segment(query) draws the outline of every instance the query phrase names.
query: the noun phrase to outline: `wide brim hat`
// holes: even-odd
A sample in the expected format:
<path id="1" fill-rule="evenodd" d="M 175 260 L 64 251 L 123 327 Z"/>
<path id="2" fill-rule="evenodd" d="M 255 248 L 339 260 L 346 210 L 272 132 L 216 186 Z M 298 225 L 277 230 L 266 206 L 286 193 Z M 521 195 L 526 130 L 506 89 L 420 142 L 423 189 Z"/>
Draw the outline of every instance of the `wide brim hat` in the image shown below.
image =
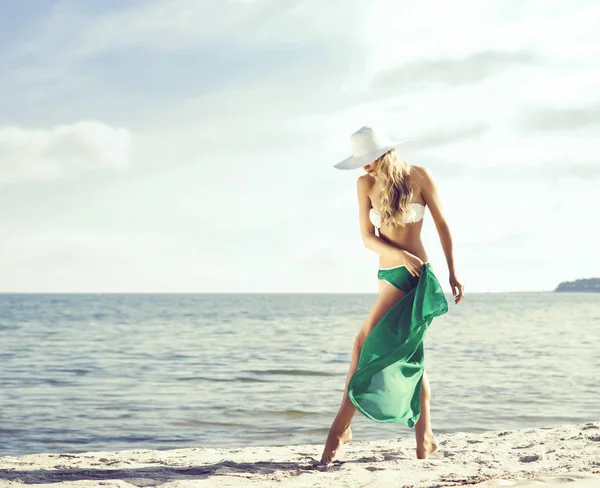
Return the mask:
<path id="1" fill-rule="evenodd" d="M 398 148 L 407 141 L 394 141 L 390 139 L 382 133 L 368 126 L 364 126 L 351 135 L 352 155 L 334 165 L 334 168 L 344 170 L 356 169 L 369 164 L 390 150 Z"/>

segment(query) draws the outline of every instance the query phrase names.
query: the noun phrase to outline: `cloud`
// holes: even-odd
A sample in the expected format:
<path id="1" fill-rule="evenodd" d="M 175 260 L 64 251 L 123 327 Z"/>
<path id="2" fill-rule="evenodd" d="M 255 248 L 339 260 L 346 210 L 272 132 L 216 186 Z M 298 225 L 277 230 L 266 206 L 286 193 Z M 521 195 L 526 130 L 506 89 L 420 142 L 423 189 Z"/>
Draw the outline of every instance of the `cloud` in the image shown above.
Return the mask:
<path id="1" fill-rule="evenodd" d="M 97 121 L 81 121 L 70 125 L 59 125 L 50 129 L 28 129 L 15 126 L 0 128 L 0 182 L 30 179 L 63 177 L 89 170 L 102 169 L 121 171 L 129 167 L 132 148 L 132 136 L 127 128 L 114 128 Z"/>
<path id="2" fill-rule="evenodd" d="M 477 122 L 470 126 L 461 128 L 427 132 L 421 135 L 412 138 L 405 143 L 405 147 L 411 150 L 416 149 L 437 147 L 457 143 L 455 142 L 476 138 L 486 133 L 489 129 L 489 124 L 482 122 Z"/>
<path id="3" fill-rule="evenodd" d="M 87 54 L 113 49 L 121 49 L 136 46 L 146 46 L 162 51 L 192 46 L 224 44 L 242 46 L 246 48 L 277 44 L 282 45 L 297 45 L 309 42 L 332 40 L 341 36 L 350 40 L 356 33 L 356 29 L 348 29 L 349 25 L 359 28 L 368 9 L 359 5 L 338 4 L 324 5 L 318 0 L 267 0 L 244 2 L 213 0 L 198 2 L 187 0 L 161 0 L 142 4 L 97 16 L 84 34 L 84 43 L 78 47 L 78 52 Z M 81 16 L 81 11 L 73 10 L 66 15 Z"/>
<path id="4" fill-rule="evenodd" d="M 571 179 L 587 181 L 600 178 L 600 166 L 596 163 L 586 163 L 570 162 L 567 164 L 564 162 L 553 162 L 536 168 L 529 171 L 529 179 L 534 180 L 555 183 L 562 179 Z"/>
<path id="5" fill-rule="evenodd" d="M 463 85 L 476 83 L 504 71 L 517 67 L 530 66 L 538 62 L 536 56 L 526 51 L 506 52 L 502 51 L 488 50 L 473 53 L 467 56 L 458 58 L 432 58 L 421 61 L 413 61 L 402 64 L 394 69 L 382 72 L 374 79 L 371 85 L 372 90 L 379 92 L 391 92 L 412 91 L 427 85 L 431 86 L 440 84 L 450 86 Z"/>
<path id="6" fill-rule="evenodd" d="M 523 119 L 520 127 L 526 132 L 551 131 L 564 131 L 575 130 L 592 126 L 600 126 L 600 102 L 586 107 L 558 108 L 544 108 L 535 110 Z"/>
<path id="7" fill-rule="evenodd" d="M 594 163 L 574 162 L 565 163 L 554 161 L 546 162 L 533 166 L 525 166 L 517 164 L 508 164 L 480 165 L 460 163 L 453 160 L 445 161 L 438 159 L 431 159 L 421 163 L 431 170 L 436 178 L 443 179 L 451 179 L 511 182 L 525 180 L 537 185 L 546 184 L 556 185 L 562 180 L 569 179 L 583 181 L 588 181 L 600 178 L 600 166 Z"/>

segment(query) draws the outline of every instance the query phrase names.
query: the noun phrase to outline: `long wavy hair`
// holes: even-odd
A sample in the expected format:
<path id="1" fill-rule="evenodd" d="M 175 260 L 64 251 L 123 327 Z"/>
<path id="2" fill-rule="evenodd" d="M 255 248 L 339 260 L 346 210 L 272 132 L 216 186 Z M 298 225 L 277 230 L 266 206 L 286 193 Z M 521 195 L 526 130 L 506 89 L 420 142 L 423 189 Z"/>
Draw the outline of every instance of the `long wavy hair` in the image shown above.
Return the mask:
<path id="1" fill-rule="evenodd" d="M 399 157 L 395 149 L 393 148 L 378 158 L 376 168 L 377 175 L 381 182 L 381 188 L 379 193 L 380 203 L 381 225 L 387 224 L 393 227 L 404 225 L 404 218 L 410 214 L 412 210 L 410 205 L 413 195 L 412 189 L 408 183 L 409 165 L 403 158 Z"/>

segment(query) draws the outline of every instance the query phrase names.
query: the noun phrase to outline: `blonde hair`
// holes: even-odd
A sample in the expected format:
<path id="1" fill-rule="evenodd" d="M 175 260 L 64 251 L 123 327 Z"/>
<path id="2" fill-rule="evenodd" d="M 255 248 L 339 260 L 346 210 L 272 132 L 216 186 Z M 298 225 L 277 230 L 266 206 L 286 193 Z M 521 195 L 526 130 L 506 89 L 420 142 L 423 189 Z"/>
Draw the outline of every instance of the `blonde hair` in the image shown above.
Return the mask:
<path id="1" fill-rule="evenodd" d="M 381 189 L 379 194 L 380 204 L 381 225 L 388 224 L 394 227 L 404 225 L 403 217 L 411 212 L 410 202 L 413 196 L 412 188 L 408 185 L 409 165 L 403 158 L 397 156 L 396 150 L 393 148 L 376 160 L 377 164 L 376 169 L 378 178 L 381 180 Z"/>

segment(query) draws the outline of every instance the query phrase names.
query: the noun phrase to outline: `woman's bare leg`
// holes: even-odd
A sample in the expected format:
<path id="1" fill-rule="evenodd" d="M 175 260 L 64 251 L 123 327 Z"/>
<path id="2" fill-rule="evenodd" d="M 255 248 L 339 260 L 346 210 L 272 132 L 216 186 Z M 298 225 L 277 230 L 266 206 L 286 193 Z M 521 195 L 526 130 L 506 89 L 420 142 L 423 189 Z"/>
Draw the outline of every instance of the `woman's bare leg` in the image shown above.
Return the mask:
<path id="1" fill-rule="evenodd" d="M 430 407 L 431 389 L 426 372 L 424 371 L 423 376 L 421 393 L 420 398 L 421 409 L 419 419 L 415 425 L 415 434 L 417 446 L 416 449 L 417 458 L 424 459 L 438 448 L 438 444 L 433 434 L 431 426 Z"/>
<path id="2" fill-rule="evenodd" d="M 343 398 L 338 412 L 331 426 L 323 453 L 322 452 L 321 463 L 326 465 L 331 463 L 341 446 L 352 439 L 350 424 L 353 417 L 356 412 L 356 407 L 353 405 L 348 396 L 348 384 L 352 376 L 356 372 L 362 346 L 366 338 L 373 328 L 392 306 L 402 298 L 405 293 L 391 285 L 381 286 L 381 292 L 356 337 L 354 343 L 351 362 L 345 384 Z"/>

